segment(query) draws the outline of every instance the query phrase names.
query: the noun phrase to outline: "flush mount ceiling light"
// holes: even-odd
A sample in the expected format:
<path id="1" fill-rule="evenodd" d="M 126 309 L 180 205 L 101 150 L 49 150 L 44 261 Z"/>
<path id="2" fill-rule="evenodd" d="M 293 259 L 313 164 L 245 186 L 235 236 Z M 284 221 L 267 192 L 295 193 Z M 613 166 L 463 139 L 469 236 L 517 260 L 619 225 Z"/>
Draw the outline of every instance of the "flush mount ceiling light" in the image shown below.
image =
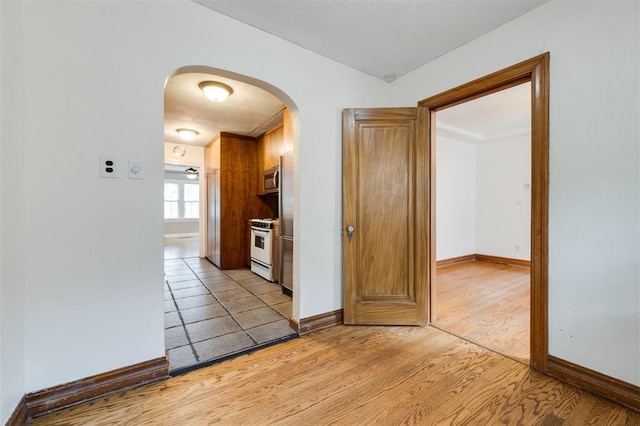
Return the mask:
<path id="1" fill-rule="evenodd" d="M 176 131 L 181 139 L 188 141 L 194 140 L 196 138 L 195 137 L 200 133 L 196 131 L 191 129 L 181 128 L 176 130 Z"/>
<path id="2" fill-rule="evenodd" d="M 233 93 L 233 89 L 227 85 L 219 82 L 211 81 L 204 81 L 199 84 L 199 88 L 203 91 L 204 95 L 210 100 L 214 102 L 223 102 Z"/>
<path id="3" fill-rule="evenodd" d="M 193 180 L 197 178 L 198 176 L 198 172 L 195 168 L 191 167 L 185 170 L 185 174 L 187 178 Z"/>

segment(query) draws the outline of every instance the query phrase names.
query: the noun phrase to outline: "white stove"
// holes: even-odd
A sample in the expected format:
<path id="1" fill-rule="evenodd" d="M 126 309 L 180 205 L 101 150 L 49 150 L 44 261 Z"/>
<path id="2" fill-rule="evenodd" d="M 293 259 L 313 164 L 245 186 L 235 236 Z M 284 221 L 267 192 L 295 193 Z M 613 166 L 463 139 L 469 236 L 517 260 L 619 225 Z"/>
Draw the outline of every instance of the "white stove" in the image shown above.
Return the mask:
<path id="1" fill-rule="evenodd" d="M 251 226 L 254 227 L 264 229 L 271 229 L 273 228 L 273 224 L 278 222 L 278 219 L 270 218 L 261 218 L 259 219 L 251 219 Z"/>
<path id="2" fill-rule="evenodd" d="M 278 278 L 273 276 L 274 266 L 273 243 L 273 225 L 278 223 L 278 219 L 270 218 L 251 219 L 251 271 L 270 281 L 276 281 Z"/>

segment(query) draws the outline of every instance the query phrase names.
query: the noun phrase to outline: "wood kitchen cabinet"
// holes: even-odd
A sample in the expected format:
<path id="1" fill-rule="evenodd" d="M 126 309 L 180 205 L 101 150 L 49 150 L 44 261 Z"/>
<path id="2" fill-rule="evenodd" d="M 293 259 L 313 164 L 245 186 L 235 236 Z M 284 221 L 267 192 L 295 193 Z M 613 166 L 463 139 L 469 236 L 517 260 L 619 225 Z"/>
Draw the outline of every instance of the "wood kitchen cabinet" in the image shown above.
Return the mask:
<path id="1" fill-rule="evenodd" d="M 222 132 L 205 150 L 205 168 L 207 188 L 207 258 L 221 269 L 237 269 L 245 266 L 249 248 L 246 237 L 246 224 L 248 219 L 264 216 L 268 211 L 256 195 L 255 177 L 258 172 L 258 154 L 256 138 L 241 136 Z"/>

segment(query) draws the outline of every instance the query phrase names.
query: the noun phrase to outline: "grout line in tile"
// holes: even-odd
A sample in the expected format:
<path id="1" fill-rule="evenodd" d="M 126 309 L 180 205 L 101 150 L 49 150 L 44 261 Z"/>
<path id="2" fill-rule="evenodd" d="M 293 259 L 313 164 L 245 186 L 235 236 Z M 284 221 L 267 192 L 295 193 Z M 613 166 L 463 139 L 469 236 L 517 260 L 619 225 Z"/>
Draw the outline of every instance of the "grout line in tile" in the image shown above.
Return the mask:
<path id="1" fill-rule="evenodd" d="M 222 301 L 206 286 L 202 280 L 195 271 L 194 272 L 191 266 L 187 264 L 189 268 L 196 276 L 196 277 L 200 282 L 214 298 L 223 308 L 237 325 L 244 331 L 244 328 L 232 314 Z M 220 270 L 222 273 L 234 282 L 238 284 L 231 276 L 227 275 L 224 271 Z M 255 346 L 259 343 L 254 339 L 247 333 L 247 334 L 254 344 Z M 198 353 L 197 352 L 194 347 L 194 353 Z M 196 356 L 198 362 L 199 360 L 199 356 Z M 186 325 L 185 328 L 186 331 Z"/>
<path id="2" fill-rule="evenodd" d="M 244 289 L 246 290 L 252 294 L 264 303 L 271 309 L 283 318 L 288 320 L 288 318 L 284 317 L 281 313 L 273 308 L 274 305 L 272 305 L 268 303 L 263 300 L 256 294 L 254 292 L 247 288 Z M 284 302 L 279 302 L 282 303 L 286 303 Z"/>
<path id="3" fill-rule="evenodd" d="M 253 342 L 253 347 L 258 347 L 263 344 L 256 341 L 247 331 L 258 327 L 274 323 L 281 320 L 272 321 L 254 326 L 250 328 L 243 327 L 232 313 L 208 286 L 204 284 L 201 277 L 184 258 L 180 261 L 195 275 L 195 277 L 206 289 L 223 308 L 227 313 L 240 328 L 239 330 L 221 335 L 216 337 L 220 337 L 240 331 L 244 332 Z M 200 356 L 197 352 L 188 331 L 183 317 L 172 290 L 169 284 L 169 289 L 175 305 L 183 328 L 189 343 L 189 345 L 196 360 L 196 364 L 200 362 Z M 243 286 L 240 282 L 216 267 L 222 274 L 247 291 L 254 297 L 259 300 L 275 312 L 283 319 L 287 319 L 278 311 L 273 308 L 274 305 L 269 304 L 262 300 L 257 294 Z M 201 262 L 193 267 L 199 269 Z M 206 339 L 195 343 L 203 342 L 211 339 Z M 196 321 L 188 324 L 194 324 L 201 321 Z M 165 275 L 165 283 L 168 283 Z M 241 277 L 241 279 L 246 279 L 246 277 Z M 190 260 L 195 258 L 186 258 Z"/>
<path id="4" fill-rule="evenodd" d="M 196 363 L 200 361 L 199 357 L 196 351 L 190 336 L 180 309 L 176 301 L 175 296 L 172 289 L 170 288 L 172 298 L 177 310 L 179 318 L 189 345 L 196 361 Z M 182 260 L 185 264 L 187 263 L 183 260 Z"/>

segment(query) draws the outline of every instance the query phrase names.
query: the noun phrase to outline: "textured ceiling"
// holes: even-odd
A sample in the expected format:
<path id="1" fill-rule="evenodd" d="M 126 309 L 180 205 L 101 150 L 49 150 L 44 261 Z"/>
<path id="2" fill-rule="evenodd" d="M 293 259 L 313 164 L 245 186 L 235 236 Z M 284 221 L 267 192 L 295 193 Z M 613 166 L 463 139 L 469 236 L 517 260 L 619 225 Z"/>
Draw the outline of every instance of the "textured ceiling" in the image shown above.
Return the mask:
<path id="1" fill-rule="evenodd" d="M 531 84 L 528 82 L 523 84 L 436 112 L 436 121 L 439 134 L 467 142 L 474 143 L 523 134 L 530 133 L 531 129 Z"/>
<path id="2" fill-rule="evenodd" d="M 539 6 L 549 0 L 308 0 L 192 0 L 208 8 L 253 26 L 356 69 L 385 80 L 390 81 L 422 65 Z"/>
<path id="3" fill-rule="evenodd" d="M 165 116 L 165 142 L 204 146 L 208 144 L 219 132 L 228 132 L 248 136 L 258 136 L 273 127 L 276 122 L 281 121 L 284 105 L 279 99 L 264 90 L 249 84 L 223 77 L 205 73 L 191 72 L 173 76 L 167 81 L 164 94 Z M 217 81 L 228 85 L 233 88 L 233 94 L 224 102 L 220 103 L 212 102 L 206 98 L 197 85 L 201 82 L 210 80 Z M 188 128 L 200 132 L 194 141 L 187 142 L 181 140 L 176 132 L 177 128 Z"/>
<path id="4" fill-rule="evenodd" d="M 206 7 L 246 23 L 349 66 L 387 81 L 394 79 L 542 4 L 548 0 L 284 0 L 192 0 Z M 258 136 L 271 128 L 281 119 L 283 106 L 282 102 L 267 92 L 254 86 L 228 78 L 200 72 L 187 72 L 170 77 L 165 88 L 165 141 L 187 145 L 206 146 L 220 131 L 252 136 Z M 438 118 L 446 128 L 448 120 L 464 131 L 486 136 L 497 132 L 487 128 L 485 117 L 491 116 L 490 108 L 501 108 L 486 104 L 469 113 L 475 104 L 460 107 L 465 113 L 452 111 L 439 113 Z M 203 80 L 213 80 L 225 83 L 235 89 L 233 94 L 225 103 L 214 103 L 206 99 L 197 86 Z M 189 142 L 178 139 L 177 128 L 190 128 L 200 132 L 196 139 Z M 504 127 L 515 128 L 519 119 L 512 117 Z M 513 111 L 502 111 L 504 118 L 513 115 Z M 455 120 L 446 116 L 459 114 Z"/>

